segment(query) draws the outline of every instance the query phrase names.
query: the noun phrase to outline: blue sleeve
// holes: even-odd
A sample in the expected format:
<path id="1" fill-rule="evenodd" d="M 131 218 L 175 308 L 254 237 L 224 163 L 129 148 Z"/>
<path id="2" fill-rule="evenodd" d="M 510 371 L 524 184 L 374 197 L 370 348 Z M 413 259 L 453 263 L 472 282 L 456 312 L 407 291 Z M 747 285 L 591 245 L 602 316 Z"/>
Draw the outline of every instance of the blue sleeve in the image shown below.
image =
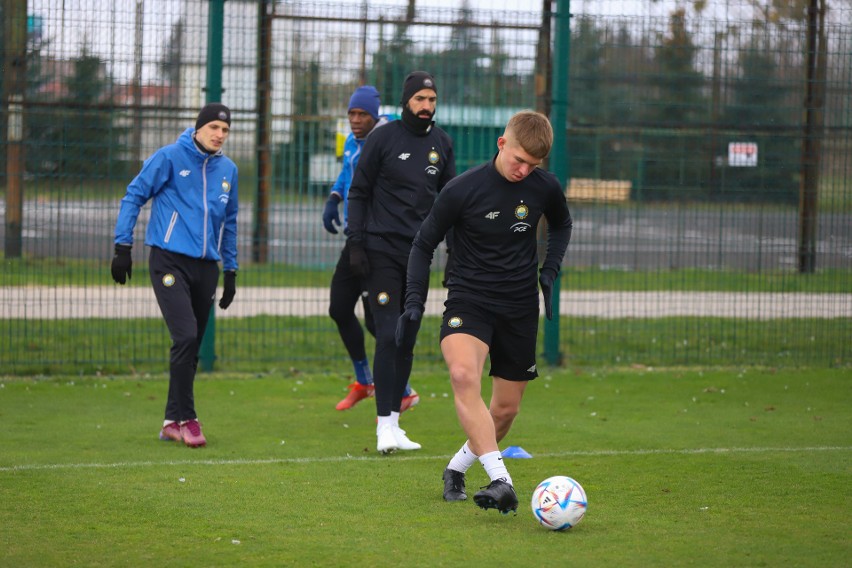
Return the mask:
<path id="1" fill-rule="evenodd" d="M 332 187 L 331 193 L 336 193 L 345 201 L 347 197 L 352 180 L 353 170 L 352 156 L 359 149 L 356 141 L 354 135 L 350 133 L 345 142 L 344 148 L 343 163 L 341 171 L 336 181 Z"/>
<path id="2" fill-rule="evenodd" d="M 140 172 L 130 183 L 122 200 L 115 230 L 114 244 L 133 244 L 133 233 L 141 208 L 168 183 L 171 170 L 170 163 L 164 150 L 160 149 L 145 161 Z"/>
<path id="3" fill-rule="evenodd" d="M 239 206 L 238 189 L 238 171 L 235 166 L 232 180 L 231 195 L 226 208 L 222 239 L 222 249 L 223 269 L 227 271 L 231 270 L 235 271 L 238 269 L 237 254 L 237 219 Z"/>

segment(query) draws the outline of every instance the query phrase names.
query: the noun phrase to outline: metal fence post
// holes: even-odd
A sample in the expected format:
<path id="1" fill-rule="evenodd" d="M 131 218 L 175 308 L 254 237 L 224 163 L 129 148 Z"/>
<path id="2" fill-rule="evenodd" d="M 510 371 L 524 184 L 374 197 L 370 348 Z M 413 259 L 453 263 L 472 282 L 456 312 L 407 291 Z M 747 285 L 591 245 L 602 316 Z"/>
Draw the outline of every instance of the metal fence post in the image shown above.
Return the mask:
<path id="1" fill-rule="evenodd" d="M 5 52 L 2 60 L 4 65 L 3 104 L 7 113 L 6 122 L 7 130 L 5 134 L 6 142 L 5 242 L 4 249 L 6 258 L 21 258 L 23 249 L 23 202 L 24 194 L 23 183 L 25 168 L 24 122 L 24 95 L 26 83 L 27 0 L 4 0 L 3 5 L 3 48 Z"/>
<path id="2" fill-rule="evenodd" d="M 553 14 L 554 30 L 554 43 L 551 121 L 554 127 L 554 139 L 550 161 L 550 170 L 559 179 L 562 186 L 566 188 L 570 177 L 570 157 L 567 150 L 568 96 L 570 42 L 570 0 L 556 0 L 556 9 Z M 560 350 L 560 339 L 559 318 L 560 308 L 559 297 L 561 286 L 561 276 L 554 281 L 553 295 L 553 320 L 544 320 L 544 356 L 549 365 L 557 365 L 562 363 L 562 354 Z"/>
<path id="3" fill-rule="evenodd" d="M 205 98 L 206 103 L 221 102 L 223 90 L 222 85 L 223 50 L 224 0 L 210 0 L 208 16 L 208 38 Z M 199 355 L 200 367 L 202 371 L 212 371 L 216 357 L 215 350 L 215 312 L 216 308 L 215 301 L 210 313 L 206 330 L 202 340 Z"/>

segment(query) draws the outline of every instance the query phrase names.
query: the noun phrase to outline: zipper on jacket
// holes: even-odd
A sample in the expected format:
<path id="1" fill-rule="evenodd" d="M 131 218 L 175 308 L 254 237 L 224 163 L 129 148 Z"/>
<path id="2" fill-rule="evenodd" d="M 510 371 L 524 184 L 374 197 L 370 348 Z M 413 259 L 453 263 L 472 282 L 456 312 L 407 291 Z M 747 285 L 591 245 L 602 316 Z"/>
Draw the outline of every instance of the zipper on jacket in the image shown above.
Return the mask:
<path id="1" fill-rule="evenodd" d="M 202 242 L 202 248 L 201 259 L 206 258 L 208 236 L 207 231 L 209 210 L 208 212 L 207 191 L 207 165 L 210 158 L 209 156 L 205 158 L 202 169 L 203 187 L 203 207 L 204 213 L 203 217 Z"/>

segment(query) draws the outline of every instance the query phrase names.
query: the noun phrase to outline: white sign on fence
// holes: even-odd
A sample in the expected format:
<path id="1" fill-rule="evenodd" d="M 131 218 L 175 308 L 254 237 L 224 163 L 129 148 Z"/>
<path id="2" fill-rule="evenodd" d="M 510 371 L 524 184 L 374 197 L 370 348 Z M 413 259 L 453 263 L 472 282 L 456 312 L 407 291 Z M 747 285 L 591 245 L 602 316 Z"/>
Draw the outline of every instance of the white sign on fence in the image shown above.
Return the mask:
<path id="1" fill-rule="evenodd" d="M 758 148 L 757 143 L 751 142 L 730 142 L 728 148 L 728 165 L 731 167 L 756 167 L 758 164 Z"/>

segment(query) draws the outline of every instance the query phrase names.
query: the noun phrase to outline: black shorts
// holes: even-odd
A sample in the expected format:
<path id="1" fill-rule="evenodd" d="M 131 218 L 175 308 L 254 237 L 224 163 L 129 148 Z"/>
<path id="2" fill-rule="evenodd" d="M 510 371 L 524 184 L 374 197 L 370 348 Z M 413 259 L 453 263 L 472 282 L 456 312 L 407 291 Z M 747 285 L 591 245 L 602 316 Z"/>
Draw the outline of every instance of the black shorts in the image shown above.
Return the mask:
<path id="1" fill-rule="evenodd" d="M 512 381 L 530 381 L 538 376 L 535 357 L 539 322 L 538 311 L 534 308 L 523 312 L 490 306 L 467 299 L 451 299 L 446 300 L 440 335 L 441 340 L 452 334 L 463 333 L 475 337 L 488 345 L 491 365 L 489 375 Z"/>

